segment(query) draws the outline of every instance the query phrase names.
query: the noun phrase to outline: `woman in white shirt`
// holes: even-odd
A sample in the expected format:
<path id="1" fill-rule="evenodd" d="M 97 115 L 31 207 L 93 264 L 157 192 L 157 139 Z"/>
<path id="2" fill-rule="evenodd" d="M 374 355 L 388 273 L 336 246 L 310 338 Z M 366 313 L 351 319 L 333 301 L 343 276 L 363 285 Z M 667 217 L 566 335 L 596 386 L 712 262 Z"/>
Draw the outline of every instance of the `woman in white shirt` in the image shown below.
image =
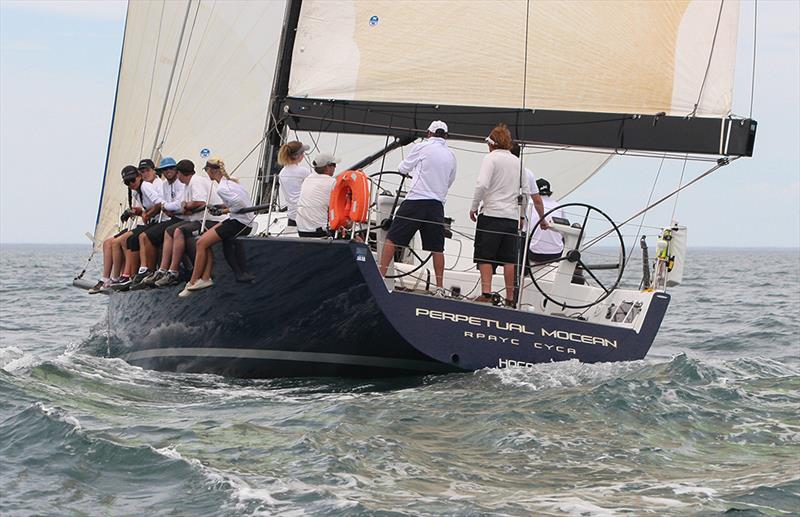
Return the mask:
<path id="1" fill-rule="evenodd" d="M 231 179 L 225 169 L 225 164 L 220 158 L 212 157 L 207 161 L 204 170 L 211 180 L 219 184 L 216 190 L 224 205 L 213 210 L 218 214 L 229 213 L 229 218 L 216 225 L 201 235 L 196 241 L 196 251 L 193 274 L 185 289 L 179 293 L 179 297 L 187 297 L 191 292 L 214 286 L 211 276 L 213 268 L 213 255 L 211 247 L 223 240 L 223 246 L 228 243 L 233 244 L 236 237 L 249 235 L 252 230 L 254 215 L 250 213 L 240 214 L 235 212 L 240 209 L 253 206 L 252 202 L 248 193 L 237 181 Z M 242 272 L 237 271 L 238 262 L 235 257 L 229 257 L 229 250 L 226 250 L 226 258 L 236 274 L 237 280 L 241 280 Z"/>
<path id="2" fill-rule="evenodd" d="M 471 221 L 477 221 L 476 234 L 474 244 L 474 260 L 477 264 L 481 275 L 482 295 L 474 300 L 486 303 L 492 301 L 492 277 L 495 266 L 502 264 L 506 288 L 506 303 L 512 306 L 514 298 L 515 265 L 517 261 L 519 239 L 518 233 L 521 214 L 518 199 L 521 190 L 525 200 L 531 192 L 526 178 L 521 181 L 520 176 L 522 170 L 520 160 L 510 152 L 513 143 L 510 132 L 506 125 L 502 123 L 495 127 L 486 139 L 490 152 L 484 159 L 477 180 L 470 215 Z"/>
<path id="3" fill-rule="evenodd" d="M 311 174 L 310 169 L 302 164 L 305 154 L 310 148 L 298 141 L 292 141 L 285 144 L 280 148 L 277 161 L 283 167 L 279 173 L 280 193 L 280 197 L 287 208 L 288 226 L 296 226 L 297 210 L 297 206 L 303 181 Z"/>

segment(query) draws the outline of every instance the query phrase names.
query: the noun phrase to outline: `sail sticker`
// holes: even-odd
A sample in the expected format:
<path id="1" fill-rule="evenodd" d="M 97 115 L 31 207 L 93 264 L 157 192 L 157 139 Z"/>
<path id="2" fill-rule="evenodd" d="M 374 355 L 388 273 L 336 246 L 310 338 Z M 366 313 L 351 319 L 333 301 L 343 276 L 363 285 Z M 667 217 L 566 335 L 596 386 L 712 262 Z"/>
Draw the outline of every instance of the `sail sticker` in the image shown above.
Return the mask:
<path id="1" fill-rule="evenodd" d="M 200 156 L 203 158 L 207 158 L 211 153 L 210 149 L 206 148 L 202 148 L 200 152 Z"/>
<path id="2" fill-rule="evenodd" d="M 379 22 L 379 17 L 376 15 L 374 15 L 369 18 L 369 25 L 373 27 L 376 26 Z"/>

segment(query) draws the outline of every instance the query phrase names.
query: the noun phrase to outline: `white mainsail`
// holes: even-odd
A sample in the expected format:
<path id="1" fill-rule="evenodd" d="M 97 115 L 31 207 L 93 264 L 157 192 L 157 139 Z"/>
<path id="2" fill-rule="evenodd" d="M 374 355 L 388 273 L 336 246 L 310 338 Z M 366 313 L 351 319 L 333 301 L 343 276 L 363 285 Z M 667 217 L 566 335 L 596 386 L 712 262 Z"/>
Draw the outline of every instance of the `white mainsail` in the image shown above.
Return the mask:
<path id="1" fill-rule="evenodd" d="M 258 167 L 258 145 L 263 136 L 285 8 L 285 1 L 256 2 L 244 1 L 159 0 L 129 2 L 112 130 L 102 196 L 94 238 L 97 246 L 115 231 L 121 205 L 127 204 L 126 189 L 120 180 L 119 172 L 127 164 L 137 164 L 141 158 L 151 158 L 157 162 L 159 157 L 169 155 L 177 159 L 191 158 L 199 171 L 204 162 L 202 150 L 221 156 L 230 170 L 241 162 L 236 174 L 249 191 L 253 183 Z"/>
<path id="2" fill-rule="evenodd" d="M 617 113 L 728 116 L 731 106 L 739 7 L 738 0 L 587 1 L 559 0 L 528 2 L 521 0 L 441 0 L 425 3 L 391 0 L 304 0 L 294 50 L 289 95 L 293 97 L 396 102 Z"/>

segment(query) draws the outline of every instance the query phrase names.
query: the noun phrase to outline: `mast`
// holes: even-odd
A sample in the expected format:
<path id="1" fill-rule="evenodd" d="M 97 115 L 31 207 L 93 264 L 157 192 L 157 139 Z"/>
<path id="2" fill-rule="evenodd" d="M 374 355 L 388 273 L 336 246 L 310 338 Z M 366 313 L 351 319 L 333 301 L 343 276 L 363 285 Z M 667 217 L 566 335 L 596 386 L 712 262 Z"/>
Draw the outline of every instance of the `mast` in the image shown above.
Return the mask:
<path id="1" fill-rule="evenodd" d="M 302 0 L 288 0 L 285 11 L 277 62 L 275 70 L 265 126 L 265 147 L 262 153 L 261 178 L 256 203 L 264 203 L 264 195 L 272 181 L 275 149 L 281 145 L 281 135 L 284 130 L 285 124 L 281 121 L 280 110 L 282 106 L 282 100 L 287 96 L 293 51 L 298 23 L 302 6 Z"/>

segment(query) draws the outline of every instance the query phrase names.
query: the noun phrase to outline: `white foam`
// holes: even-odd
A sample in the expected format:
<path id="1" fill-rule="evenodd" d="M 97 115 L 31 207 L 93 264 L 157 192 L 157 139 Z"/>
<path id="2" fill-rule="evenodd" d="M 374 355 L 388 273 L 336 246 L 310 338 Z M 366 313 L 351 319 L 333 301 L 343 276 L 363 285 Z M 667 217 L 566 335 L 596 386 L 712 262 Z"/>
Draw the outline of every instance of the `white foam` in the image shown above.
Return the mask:
<path id="1" fill-rule="evenodd" d="M 32 406 L 51 418 L 65 423 L 73 427 L 68 434 L 81 431 L 82 427 L 80 422 L 76 417 L 69 415 L 64 409 L 47 406 L 40 402 L 37 402 Z"/>

